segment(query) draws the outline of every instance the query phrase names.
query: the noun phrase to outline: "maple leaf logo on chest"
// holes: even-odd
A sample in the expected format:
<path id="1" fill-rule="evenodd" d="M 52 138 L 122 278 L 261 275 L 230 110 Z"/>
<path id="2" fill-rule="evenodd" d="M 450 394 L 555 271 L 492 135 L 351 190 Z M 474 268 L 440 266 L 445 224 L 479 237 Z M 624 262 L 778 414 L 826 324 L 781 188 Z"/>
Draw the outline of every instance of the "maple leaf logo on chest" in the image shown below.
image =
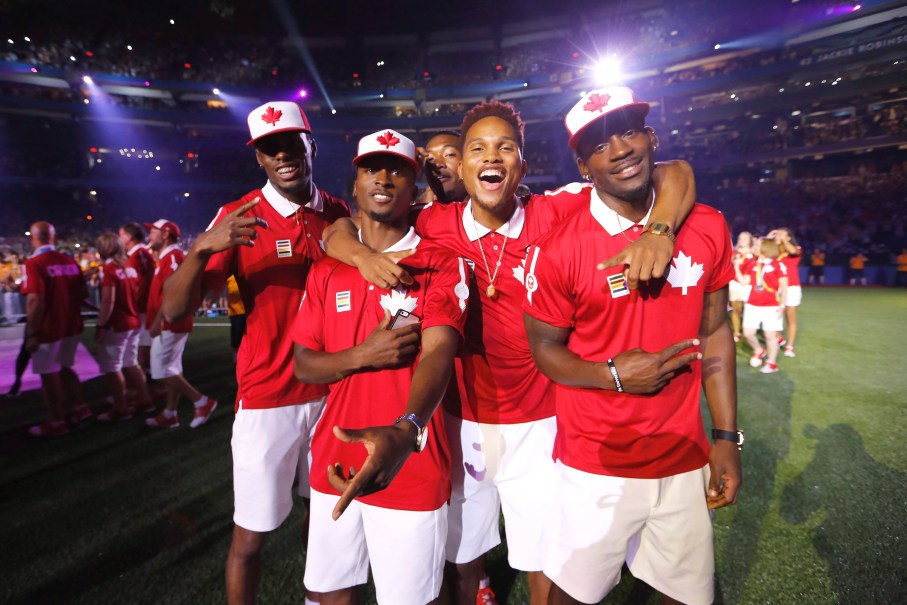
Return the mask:
<path id="1" fill-rule="evenodd" d="M 387 311 L 393 316 L 401 309 L 411 313 L 418 304 L 418 299 L 409 297 L 405 289 L 394 288 L 389 294 L 382 294 L 380 300 L 380 306 Z"/>
<path id="2" fill-rule="evenodd" d="M 273 126 L 275 124 L 281 119 L 282 115 L 282 110 L 276 110 L 270 106 L 266 109 L 265 113 L 260 116 L 263 121 L 268 124 Z"/>
<path id="3" fill-rule="evenodd" d="M 384 134 L 377 137 L 377 141 L 381 144 L 385 146 L 386 149 L 397 145 L 400 141 L 400 139 L 394 136 L 392 132 L 389 131 Z"/>
<path id="4" fill-rule="evenodd" d="M 673 259 L 667 278 L 667 281 L 675 288 L 682 288 L 682 295 L 686 295 L 688 287 L 696 286 L 704 273 L 704 268 L 702 263 L 693 263 L 691 257 L 685 255 L 683 251 L 680 251 L 677 257 Z"/>
<path id="5" fill-rule="evenodd" d="M 602 95 L 602 94 L 595 93 L 590 96 L 589 101 L 582 107 L 586 111 L 593 112 L 597 111 L 601 112 L 603 108 L 607 106 L 610 101 L 611 96 L 607 94 Z"/>

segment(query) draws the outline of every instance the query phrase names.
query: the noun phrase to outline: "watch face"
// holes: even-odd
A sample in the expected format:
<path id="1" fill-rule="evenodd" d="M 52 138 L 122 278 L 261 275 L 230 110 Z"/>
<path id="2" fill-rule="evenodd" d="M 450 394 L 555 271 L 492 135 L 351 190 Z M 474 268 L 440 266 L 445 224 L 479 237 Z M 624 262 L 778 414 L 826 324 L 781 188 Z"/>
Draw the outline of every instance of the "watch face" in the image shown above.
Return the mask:
<path id="1" fill-rule="evenodd" d="M 428 426 L 420 430 L 419 430 L 417 434 L 415 447 L 417 452 L 423 451 L 427 443 Z"/>

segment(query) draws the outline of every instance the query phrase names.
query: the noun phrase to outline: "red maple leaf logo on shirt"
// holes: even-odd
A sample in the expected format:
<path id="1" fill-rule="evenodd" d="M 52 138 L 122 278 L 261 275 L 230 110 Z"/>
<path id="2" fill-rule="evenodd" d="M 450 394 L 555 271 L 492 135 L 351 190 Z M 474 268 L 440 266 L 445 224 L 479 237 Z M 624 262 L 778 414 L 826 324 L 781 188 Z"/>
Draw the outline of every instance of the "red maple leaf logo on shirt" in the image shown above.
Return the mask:
<path id="1" fill-rule="evenodd" d="M 603 95 L 595 93 L 590 96 L 589 100 L 583 107 L 583 109 L 590 112 L 601 111 L 607 106 L 610 101 L 611 96 L 607 94 Z"/>
<path id="2" fill-rule="evenodd" d="M 389 131 L 384 134 L 377 137 L 377 141 L 388 149 L 393 146 L 394 146 L 400 142 L 400 139 L 394 136 L 392 132 Z"/>
<path id="3" fill-rule="evenodd" d="M 266 123 L 273 126 L 277 122 L 281 119 L 282 115 L 282 110 L 275 110 L 273 107 L 269 106 L 266 110 L 264 114 L 261 115 L 261 119 Z"/>

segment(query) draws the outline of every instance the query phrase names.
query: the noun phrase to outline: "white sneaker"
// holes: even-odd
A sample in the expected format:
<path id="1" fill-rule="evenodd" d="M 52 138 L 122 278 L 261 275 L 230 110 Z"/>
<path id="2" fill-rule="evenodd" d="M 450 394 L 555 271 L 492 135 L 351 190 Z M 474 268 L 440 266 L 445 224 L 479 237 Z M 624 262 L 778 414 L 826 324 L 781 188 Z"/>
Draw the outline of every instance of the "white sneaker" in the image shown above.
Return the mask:
<path id="1" fill-rule="evenodd" d="M 790 358 L 796 357 L 796 354 L 794 350 L 793 346 L 786 346 L 784 349 L 784 356 L 787 357 L 792 357 Z"/>

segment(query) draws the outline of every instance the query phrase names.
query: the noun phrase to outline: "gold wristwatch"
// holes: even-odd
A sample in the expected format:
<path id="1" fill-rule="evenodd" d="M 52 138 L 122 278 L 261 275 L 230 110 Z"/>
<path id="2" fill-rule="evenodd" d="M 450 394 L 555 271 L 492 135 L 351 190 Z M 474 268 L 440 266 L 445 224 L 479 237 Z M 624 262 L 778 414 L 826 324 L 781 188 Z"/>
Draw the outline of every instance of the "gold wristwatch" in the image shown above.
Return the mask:
<path id="1" fill-rule="evenodd" d="M 644 228 L 643 233 L 651 233 L 657 235 L 663 235 L 668 237 L 672 242 L 675 241 L 675 237 L 670 226 L 668 224 L 660 222 L 654 222 L 656 223 L 651 223 Z"/>

